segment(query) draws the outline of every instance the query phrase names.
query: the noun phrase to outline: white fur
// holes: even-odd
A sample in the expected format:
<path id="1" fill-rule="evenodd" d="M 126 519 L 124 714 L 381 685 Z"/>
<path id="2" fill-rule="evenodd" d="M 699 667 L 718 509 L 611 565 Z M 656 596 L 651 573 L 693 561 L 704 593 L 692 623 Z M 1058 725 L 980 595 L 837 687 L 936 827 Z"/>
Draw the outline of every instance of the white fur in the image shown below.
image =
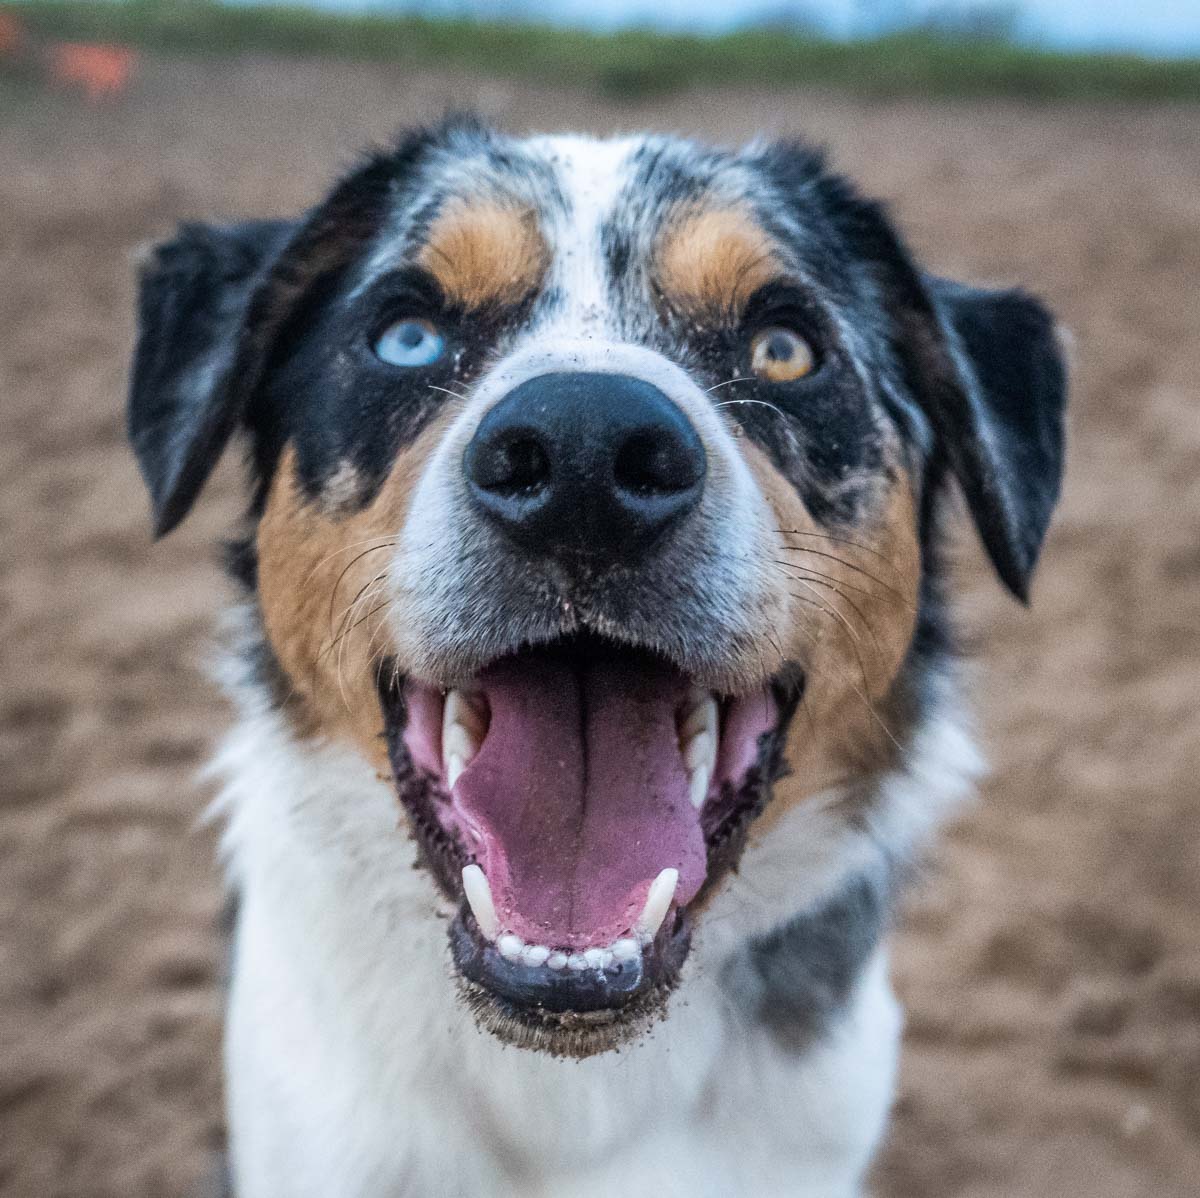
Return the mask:
<path id="1" fill-rule="evenodd" d="M 801 1052 L 789 1051 L 743 1012 L 722 985 L 722 964 L 750 934 L 769 928 L 828 892 L 882 851 L 873 834 L 851 832 L 831 816 L 833 795 L 798 806 L 748 853 L 701 920 L 669 1016 L 638 1043 L 579 1062 L 506 1046 L 478 1028 L 456 997 L 448 961 L 446 907 L 416 860 L 392 790 L 350 748 L 295 740 L 280 717 L 251 693 L 241 689 L 242 715 L 214 768 L 227 780 L 221 801 L 229 875 L 241 898 L 226 1048 L 232 1158 L 238 1198 L 377 1198 L 382 1195 L 593 1198 L 621 1193 L 716 1198 L 852 1198 L 883 1128 L 891 1096 L 900 1022 L 881 951 L 863 975 L 844 1016 L 830 1035 Z M 885 784 L 879 811 L 899 843 L 925 833 L 930 815 L 964 790 L 976 765 L 956 724 L 940 718 L 923 729 L 908 767 Z"/>
<path id="2" fill-rule="evenodd" d="M 544 230 L 553 253 L 553 274 L 549 285 L 559 287 L 565 302 L 552 324 L 543 331 L 550 336 L 590 337 L 602 335 L 609 326 L 609 290 L 601 240 L 602 222 L 612 209 L 628 179 L 627 160 L 644 138 L 597 139 L 578 135 L 556 135 L 529 139 L 525 144 L 528 151 L 546 160 L 553 168 L 568 206 Z"/>

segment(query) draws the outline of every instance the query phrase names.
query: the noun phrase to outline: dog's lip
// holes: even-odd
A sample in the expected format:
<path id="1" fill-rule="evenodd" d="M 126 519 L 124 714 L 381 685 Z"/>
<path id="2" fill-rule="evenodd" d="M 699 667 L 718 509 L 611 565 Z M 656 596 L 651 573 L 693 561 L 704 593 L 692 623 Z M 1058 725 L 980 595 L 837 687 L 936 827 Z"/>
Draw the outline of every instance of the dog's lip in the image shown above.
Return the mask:
<path id="1" fill-rule="evenodd" d="M 521 1010 L 536 1011 L 543 1021 L 546 1015 L 607 1012 L 617 1017 L 651 993 L 674 984 L 690 944 L 690 920 L 685 909 L 674 908 L 652 940 L 642 945 L 635 956 L 603 966 L 596 964 L 574 970 L 549 970 L 543 965 L 531 965 L 521 958 L 511 959 L 501 953 L 496 943 L 483 936 L 470 908 L 464 904 L 450 929 L 452 957 L 462 978 L 482 988 L 515 1015 Z"/>

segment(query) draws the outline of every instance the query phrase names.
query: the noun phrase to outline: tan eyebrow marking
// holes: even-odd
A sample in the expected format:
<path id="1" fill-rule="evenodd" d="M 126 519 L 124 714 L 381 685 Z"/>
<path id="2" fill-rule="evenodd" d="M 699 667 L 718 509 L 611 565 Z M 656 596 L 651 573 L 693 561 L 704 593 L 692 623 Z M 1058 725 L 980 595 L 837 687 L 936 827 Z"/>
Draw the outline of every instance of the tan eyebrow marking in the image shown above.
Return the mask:
<path id="1" fill-rule="evenodd" d="M 690 205 L 668 219 L 660 233 L 655 258 L 657 281 L 668 301 L 686 311 L 717 316 L 737 316 L 756 290 L 784 273 L 776 246 L 757 222 L 743 210 L 736 208 L 697 208 Z"/>
<path id="2" fill-rule="evenodd" d="M 480 308 L 492 302 L 516 303 L 540 287 L 549 263 L 549 250 L 532 209 L 503 204 L 494 200 L 466 200 L 458 198 L 449 201 L 434 221 L 417 261 L 435 277 L 447 296 L 468 308 Z"/>

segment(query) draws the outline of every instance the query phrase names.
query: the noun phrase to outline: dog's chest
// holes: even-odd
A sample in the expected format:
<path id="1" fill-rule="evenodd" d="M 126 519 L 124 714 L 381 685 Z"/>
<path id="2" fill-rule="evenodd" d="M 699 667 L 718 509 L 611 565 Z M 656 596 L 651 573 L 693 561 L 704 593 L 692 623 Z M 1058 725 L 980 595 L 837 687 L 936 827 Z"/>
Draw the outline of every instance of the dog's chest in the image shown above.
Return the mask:
<path id="1" fill-rule="evenodd" d="M 854 1194 L 890 1102 L 899 1023 L 880 952 L 866 964 L 831 1030 L 800 1047 L 786 1045 L 747 1011 L 721 965 L 754 924 L 753 911 L 763 899 L 776 916 L 804 905 L 794 879 L 821 874 L 795 846 L 822 844 L 811 824 L 787 854 L 787 871 L 752 853 L 756 885 L 745 893 L 731 883 L 705 925 L 665 1019 L 634 1044 L 583 1060 L 566 1060 L 506 1045 L 477 1027 L 466 1005 L 457 1001 L 447 950 L 446 923 L 399 819 L 391 792 L 351 749 L 301 747 L 272 712 L 246 713 L 217 767 L 225 774 L 230 874 L 241 899 L 226 1047 L 231 1141 L 239 1198 L 478 1195 L 580 1198 L 629 1192 L 682 1197 L 786 1194 L 830 1198 Z"/>

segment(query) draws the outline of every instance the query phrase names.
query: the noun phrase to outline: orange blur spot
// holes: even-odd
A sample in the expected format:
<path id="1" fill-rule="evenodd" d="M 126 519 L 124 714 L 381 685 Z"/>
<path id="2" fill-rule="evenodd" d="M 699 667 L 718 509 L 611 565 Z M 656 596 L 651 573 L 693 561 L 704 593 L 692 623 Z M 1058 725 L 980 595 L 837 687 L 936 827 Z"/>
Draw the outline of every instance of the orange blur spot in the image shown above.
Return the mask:
<path id="1" fill-rule="evenodd" d="M 0 58 L 9 57 L 15 55 L 25 38 L 25 32 L 20 22 L 15 15 L 5 12 L 0 12 Z"/>
<path id="2" fill-rule="evenodd" d="M 92 104 L 121 94 L 128 88 L 136 63 L 136 53 L 127 47 L 98 43 L 53 43 L 47 49 L 47 64 L 50 77 L 57 85 L 80 88 Z"/>

